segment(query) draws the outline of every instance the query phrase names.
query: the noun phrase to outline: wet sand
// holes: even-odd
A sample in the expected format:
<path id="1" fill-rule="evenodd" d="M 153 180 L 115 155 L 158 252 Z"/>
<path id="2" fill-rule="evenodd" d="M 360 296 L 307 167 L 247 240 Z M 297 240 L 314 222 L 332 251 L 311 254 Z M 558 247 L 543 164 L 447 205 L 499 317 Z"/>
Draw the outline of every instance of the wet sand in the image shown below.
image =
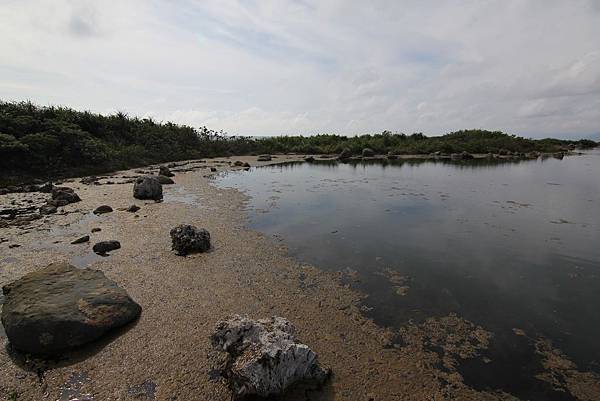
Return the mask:
<path id="1" fill-rule="evenodd" d="M 4 285 L 29 272 L 58 261 L 99 269 L 125 289 L 144 308 L 138 321 L 96 343 L 43 366 L 11 354 L 4 334 L 0 332 L 0 400 L 230 400 L 230 392 L 214 373 L 223 356 L 211 349 L 209 337 L 217 321 L 233 314 L 245 314 L 254 318 L 276 315 L 284 316 L 297 326 L 299 339 L 317 351 L 321 363 L 332 368 L 333 377 L 323 389 L 299 387 L 287 394 L 285 400 L 481 400 L 515 399 L 507 394 L 477 391 L 464 385 L 460 376 L 453 368 L 455 359 L 472 356 L 487 345 L 490 333 L 456 316 L 430 320 L 424 324 L 407 327 L 402 341 L 360 314 L 361 295 L 343 284 L 343 274 L 329 274 L 291 259 L 282 243 L 247 228 L 246 195 L 232 189 L 220 189 L 211 184 L 209 166 L 218 165 L 219 172 L 230 168 L 228 161 L 243 160 L 254 166 L 270 163 L 257 163 L 255 157 L 240 157 L 186 165 L 174 169 L 176 185 L 164 186 L 165 201 L 161 203 L 139 201 L 132 198 L 132 183 L 119 184 L 123 175 L 135 175 L 135 171 L 119 172 L 105 179 L 116 183 L 101 185 L 85 185 L 76 180 L 63 184 L 75 188 L 83 201 L 63 207 L 67 214 L 48 216 L 19 227 L 0 228 L 0 237 L 6 240 L 0 244 L 0 284 Z M 209 229 L 214 248 L 209 253 L 180 257 L 170 250 L 169 229 L 183 222 Z M 596 377 L 586 380 L 575 377 L 581 400 L 600 394 Z M 122 248 L 102 257 L 94 255 L 90 247 L 99 240 L 120 240 Z M 579 374 L 550 347 L 546 347 L 549 369 Z M 90 213 L 102 204 L 110 205 L 115 211 L 98 217 Z M 2 205 L 17 197 L 40 196 L 31 194 L 11 194 L 0 197 Z M 91 237 L 90 243 L 71 245 L 71 241 L 88 233 Z M 118 210 L 134 203 L 142 207 L 136 214 Z M 274 162 L 299 160 L 298 156 L 279 156 Z M 442 357 L 431 349 L 432 344 L 446 351 Z M 91 228 L 102 228 L 99 232 L 91 233 Z M 556 375 L 550 375 L 548 380 L 557 380 Z"/>

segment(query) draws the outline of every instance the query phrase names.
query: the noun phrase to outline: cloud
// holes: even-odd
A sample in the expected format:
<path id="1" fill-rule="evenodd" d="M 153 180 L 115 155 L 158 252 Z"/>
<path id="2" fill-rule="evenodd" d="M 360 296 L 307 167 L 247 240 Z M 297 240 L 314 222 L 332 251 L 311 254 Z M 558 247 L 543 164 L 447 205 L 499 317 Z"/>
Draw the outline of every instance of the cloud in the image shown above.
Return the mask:
<path id="1" fill-rule="evenodd" d="M 600 9 L 596 0 L 474 1 L 389 1 L 359 2 L 339 0 L 267 1 L 254 2 L 231 0 L 129 1 L 7 0 L 0 10 L 0 35 L 11 40 L 0 41 L 1 61 L 0 99 L 29 99 L 44 104 L 59 104 L 101 112 L 125 111 L 131 114 L 225 130 L 233 134 L 257 135 L 335 132 L 348 135 L 385 130 L 439 134 L 462 128 L 498 129 L 528 136 L 570 135 L 579 136 L 598 131 L 600 123 Z"/>

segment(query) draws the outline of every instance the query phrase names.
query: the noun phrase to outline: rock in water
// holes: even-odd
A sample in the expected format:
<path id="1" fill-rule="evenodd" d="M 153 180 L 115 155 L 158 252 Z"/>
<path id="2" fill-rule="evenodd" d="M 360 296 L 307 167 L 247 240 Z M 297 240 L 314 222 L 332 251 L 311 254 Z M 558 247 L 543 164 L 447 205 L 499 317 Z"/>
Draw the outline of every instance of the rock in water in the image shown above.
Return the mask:
<path id="1" fill-rule="evenodd" d="M 107 252 L 121 248 L 121 246 L 119 242 L 115 240 L 111 240 L 109 241 L 103 241 L 96 243 L 93 247 L 93 251 L 97 254 L 102 255 L 106 255 Z"/>
<path id="2" fill-rule="evenodd" d="M 133 192 L 133 196 L 138 199 L 147 199 L 158 200 L 162 199 L 163 195 L 162 190 L 162 185 L 159 181 L 157 177 L 151 176 L 144 176 L 136 179 L 134 186 Z"/>
<path id="3" fill-rule="evenodd" d="M 291 384 L 310 381 L 320 384 L 326 380 L 330 371 L 321 367 L 317 360 L 317 356 L 307 345 L 299 343 L 295 337 L 295 328 L 287 319 L 280 317 L 274 317 L 257 321 L 236 315 L 229 319 L 218 323 L 214 333 L 211 337 L 212 346 L 229 354 L 229 360 L 224 374 L 236 398 L 251 395 L 256 395 L 262 397 L 281 395 Z"/>
<path id="4" fill-rule="evenodd" d="M 161 175 L 157 176 L 157 177 L 161 185 L 168 185 L 176 183 L 172 180 L 172 179 L 167 176 Z"/>
<path id="5" fill-rule="evenodd" d="M 341 160 L 345 160 L 349 159 L 352 155 L 352 152 L 348 149 L 343 149 L 341 153 L 338 155 L 338 159 Z"/>
<path id="6" fill-rule="evenodd" d="M 170 234 L 172 241 L 172 249 L 176 251 L 180 255 L 184 256 L 191 252 L 204 252 L 210 249 L 210 235 L 208 231 L 204 229 L 198 229 L 196 226 L 183 224 L 171 229 Z"/>
<path id="7" fill-rule="evenodd" d="M 265 155 L 259 155 L 257 159 L 257 161 L 270 161 L 272 160 L 272 156 L 267 154 L 263 154 Z"/>
<path id="8" fill-rule="evenodd" d="M 174 175 L 167 166 L 160 166 L 159 171 L 159 175 L 161 175 L 167 177 L 173 177 Z"/>
<path id="9" fill-rule="evenodd" d="M 64 187 L 54 187 L 52 190 L 52 200 L 56 201 L 56 202 L 65 204 L 78 202 L 82 200 L 80 198 L 72 188 Z"/>
<path id="10" fill-rule="evenodd" d="M 101 271 L 89 269 L 80 269 L 65 263 L 54 263 L 40 270 L 28 274 L 16 281 L 3 287 L 5 298 L 2 314 L 2 321 L 8 338 L 14 348 L 28 353 L 49 355 L 68 350 L 96 340 L 111 329 L 122 326 L 138 317 L 142 308 L 130 298 L 124 289 L 118 287 L 116 283 L 106 278 Z"/>
<path id="11" fill-rule="evenodd" d="M 375 152 L 372 149 L 368 148 L 364 148 L 362 151 L 362 156 L 365 157 L 371 157 L 375 156 Z"/>
<path id="12" fill-rule="evenodd" d="M 92 212 L 97 215 L 98 215 L 112 212 L 113 211 L 112 207 L 111 207 L 107 205 L 103 205 L 98 207 Z"/>

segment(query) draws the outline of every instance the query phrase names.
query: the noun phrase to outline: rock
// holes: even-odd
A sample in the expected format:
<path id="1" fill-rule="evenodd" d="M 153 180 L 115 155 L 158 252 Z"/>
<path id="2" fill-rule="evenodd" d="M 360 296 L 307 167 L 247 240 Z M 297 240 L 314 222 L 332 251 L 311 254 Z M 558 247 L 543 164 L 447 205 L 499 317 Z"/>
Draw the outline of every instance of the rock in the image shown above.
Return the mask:
<path id="1" fill-rule="evenodd" d="M 46 201 L 46 204 L 49 205 L 56 207 L 66 206 L 66 205 L 70 203 L 67 200 L 63 199 L 51 199 Z"/>
<path id="2" fill-rule="evenodd" d="M 270 161 L 272 160 L 272 156 L 268 154 L 262 154 L 264 155 L 260 155 L 257 157 L 257 161 Z"/>
<path id="3" fill-rule="evenodd" d="M 92 212 L 97 215 L 113 212 L 111 211 L 113 211 L 112 207 L 111 207 L 107 205 L 102 205 L 98 207 Z"/>
<path id="4" fill-rule="evenodd" d="M 159 181 L 161 185 L 166 185 L 175 184 L 175 183 L 172 179 L 168 177 L 163 175 L 159 175 L 158 177 L 157 175 L 158 181 Z"/>
<path id="5" fill-rule="evenodd" d="M 0 188 L 0 195 L 4 195 L 9 193 L 9 189 L 5 188 Z"/>
<path id="6" fill-rule="evenodd" d="M 50 182 L 45 183 L 40 185 L 39 184 L 37 189 L 39 192 L 46 193 L 51 193 L 54 187 L 52 183 Z"/>
<path id="7" fill-rule="evenodd" d="M 244 162 L 242 166 L 243 167 L 247 170 L 248 169 L 252 166 L 247 162 Z"/>
<path id="8" fill-rule="evenodd" d="M 397 155 L 391 152 L 388 152 L 387 157 L 386 155 L 387 159 L 391 160 L 395 160 L 399 157 Z"/>
<path id="9" fill-rule="evenodd" d="M 210 171 L 212 172 L 216 172 L 217 170 L 217 168 L 215 167 L 210 167 Z"/>
<path id="10" fill-rule="evenodd" d="M 233 165 L 237 167 L 242 167 L 244 164 L 244 162 L 240 160 L 238 160 L 234 162 Z"/>
<path id="11" fill-rule="evenodd" d="M 309 156 L 304 159 L 305 161 L 311 163 L 309 162 L 314 162 L 315 160 L 315 158 L 313 156 Z"/>
<path id="12" fill-rule="evenodd" d="M 338 159 L 341 160 L 345 160 L 349 159 L 352 155 L 352 152 L 348 149 L 347 148 L 343 150 L 342 151 L 338 156 Z"/>
<path id="13" fill-rule="evenodd" d="M 365 157 L 373 157 L 375 156 L 375 152 L 372 149 L 368 148 L 364 148 L 362 151 L 362 156 Z"/>
<path id="14" fill-rule="evenodd" d="M 128 212 L 134 213 L 140 210 L 140 207 L 134 204 L 131 204 L 127 209 Z"/>
<path id="15" fill-rule="evenodd" d="M 160 166 L 159 171 L 159 175 L 167 177 L 172 177 L 176 174 L 173 174 L 167 166 Z"/>
<path id="16" fill-rule="evenodd" d="M 108 251 L 109 252 L 113 250 L 120 249 L 121 247 L 120 243 L 118 241 L 114 240 L 110 240 L 108 241 L 103 241 L 96 243 L 93 247 L 93 251 L 97 254 L 102 255 L 106 255 Z"/>
<path id="17" fill-rule="evenodd" d="M 176 251 L 180 255 L 186 255 L 191 252 L 204 252 L 210 249 L 210 235 L 208 231 L 204 229 L 198 229 L 196 226 L 183 224 L 171 229 L 170 234 L 172 241 L 172 249 Z"/>
<path id="18" fill-rule="evenodd" d="M 101 228 L 95 227 L 96 228 L 92 228 L 91 231 L 93 233 L 100 232 L 101 230 Z"/>
<path id="19" fill-rule="evenodd" d="M 78 196 L 72 188 L 64 187 L 54 187 L 52 190 L 52 199 L 58 203 L 58 204 L 54 206 L 64 206 L 66 201 L 66 204 L 73 203 L 81 201 L 80 197 Z"/>
<path id="20" fill-rule="evenodd" d="M 91 177 L 85 177 L 80 180 L 80 183 L 87 185 L 94 185 L 98 183 L 99 178 L 94 176 L 89 176 Z"/>
<path id="21" fill-rule="evenodd" d="M 138 199 L 147 199 L 158 200 L 162 199 L 163 195 L 162 190 L 162 186 L 159 181 L 157 177 L 151 176 L 144 176 L 136 179 L 134 186 L 133 192 L 133 196 Z"/>
<path id="22" fill-rule="evenodd" d="M 53 205 L 49 204 L 44 204 L 46 205 L 42 205 L 39 209 L 39 213 L 42 215 L 45 215 L 52 214 L 57 212 L 57 207 Z"/>
<path id="23" fill-rule="evenodd" d="M 456 160 L 464 160 L 473 159 L 474 157 L 473 155 L 465 151 L 464 151 L 460 153 L 452 153 L 451 155 L 451 159 Z"/>
<path id="24" fill-rule="evenodd" d="M 89 242 L 90 238 L 89 234 L 84 236 L 79 238 L 71 242 L 71 244 L 79 244 Z"/>
<path id="25" fill-rule="evenodd" d="M 2 321 L 8 338 L 14 348 L 28 353 L 49 355 L 65 351 L 93 341 L 99 338 L 111 329 L 122 326 L 138 317 L 142 308 L 130 298 L 126 292 L 115 283 L 107 278 L 101 271 L 89 269 L 80 269 L 65 263 L 54 263 L 40 270 L 27 274 L 20 279 L 3 287 L 5 298 L 2 314 Z"/>
<path id="26" fill-rule="evenodd" d="M 223 374 L 234 394 L 234 399 L 252 395 L 265 397 L 281 395 L 291 385 L 298 382 L 313 382 L 321 385 L 329 375 L 329 370 L 321 367 L 318 362 L 316 354 L 306 345 L 298 342 L 295 337 L 295 328 L 286 318 L 276 317 L 260 320 L 253 320 L 236 315 L 229 319 L 218 323 L 211 339 L 212 346 L 217 349 L 228 353 L 229 360 Z"/>

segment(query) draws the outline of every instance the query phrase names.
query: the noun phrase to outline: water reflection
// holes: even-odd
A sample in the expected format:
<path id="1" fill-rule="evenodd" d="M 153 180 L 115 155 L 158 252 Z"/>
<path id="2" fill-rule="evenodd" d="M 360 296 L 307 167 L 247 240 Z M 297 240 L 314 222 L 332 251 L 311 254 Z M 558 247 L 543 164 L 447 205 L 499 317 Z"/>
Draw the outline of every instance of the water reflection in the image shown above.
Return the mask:
<path id="1" fill-rule="evenodd" d="M 594 151 L 583 156 L 541 160 L 481 160 L 458 162 L 425 160 L 340 163 L 329 161 L 309 163 L 291 163 L 226 175 L 218 180 L 220 185 L 237 187 L 252 196 L 252 228 L 282 237 L 295 257 L 325 269 L 356 271 L 358 278 L 352 284 L 368 294 L 366 305 L 370 315 L 382 325 L 400 327 L 407 322 L 456 313 L 495 333 L 495 343 L 490 352 L 500 365 L 509 344 L 528 343 L 526 338 L 547 337 L 584 370 L 600 371 L 600 315 L 596 312 L 600 301 L 600 281 L 598 277 L 600 264 L 600 198 L 600 152 Z M 523 377 L 510 379 L 496 372 L 497 379 L 512 381 L 515 395 L 537 399 Z M 513 364 L 535 363 L 515 353 L 511 356 Z M 466 376 L 486 370 L 466 365 L 462 373 Z M 516 337 L 515 330 L 526 335 L 525 340 Z"/>

